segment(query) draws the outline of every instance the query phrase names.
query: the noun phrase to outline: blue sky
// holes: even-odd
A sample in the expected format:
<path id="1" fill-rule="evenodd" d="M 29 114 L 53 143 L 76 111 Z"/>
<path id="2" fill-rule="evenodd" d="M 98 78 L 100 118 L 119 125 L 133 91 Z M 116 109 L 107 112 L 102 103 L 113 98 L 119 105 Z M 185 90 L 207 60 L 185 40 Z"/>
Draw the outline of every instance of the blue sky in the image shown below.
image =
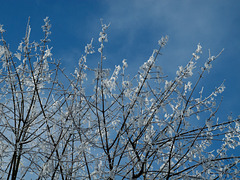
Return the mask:
<path id="1" fill-rule="evenodd" d="M 165 74 L 169 75 L 169 77 L 173 76 L 179 65 L 186 65 L 199 42 L 203 47 L 203 53 L 202 58 L 198 61 L 204 63 L 208 54 L 208 49 L 211 49 L 212 54 L 216 55 L 224 48 L 224 52 L 216 61 L 212 70 L 201 83 L 208 89 L 213 89 L 225 80 L 226 91 L 223 94 L 224 98 L 221 108 L 221 114 L 226 117 L 231 111 L 236 117 L 239 113 L 240 91 L 240 60 L 239 56 L 240 50 L 240 1 L 228 0 L 177 0 L 173 1 L 161 0 L 55 0 L 0 0 L 0 24 L 3 24 L 6 30 L 5 37 L 10 46 L 11 50 L 15 51 L 18 44 L 22 39 L 24 35 L 28 17 L 31 16 L 31 23 L 32 32 L 31 40 L 39 40 L 41 33 L 41 26 L 45 17 L 49 16 L 52 26 L 51 44 L 53 47 L 54 58 L 61 59 L 63 66 L 66 66 L 66 70 L 71 71 L 77 65 L 78 59 L 84 51 L 84 46 L 91 41 L 91 37 L 95 39 L 96 51 L 98 47 L 97 41 L 100 30 L 100 18 L 103 18 L 106 23 L 112 23 L 108 32 L 109 41 L 106 45 L 105 53 L 107 56 L 107 66 L 114 68 L 114 65 L 121 64 L 121 61 L 126 58 L 129 65 L 129 71 L 137 71 L 137 69 L 151 54 L 153 49 L 157 47 L 157 42 L 163 35 L 169 35 L 169 41 L 161 56 L 160 63 Z M 97 63 L 95 59 L 90 59 L 88 63 L 93 65 Z"/>

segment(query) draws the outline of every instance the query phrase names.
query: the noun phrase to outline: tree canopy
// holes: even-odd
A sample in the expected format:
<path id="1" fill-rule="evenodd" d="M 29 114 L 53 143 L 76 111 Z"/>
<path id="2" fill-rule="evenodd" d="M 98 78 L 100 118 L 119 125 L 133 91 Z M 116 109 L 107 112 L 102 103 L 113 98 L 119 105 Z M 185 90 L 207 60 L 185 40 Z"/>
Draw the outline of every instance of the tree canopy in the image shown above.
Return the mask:
<path id="1" fill-rule="evenodd" d="M 43 37 L 40 41 L 30 41 L 31 28 L 28 21 L 26 35 L 20 43 L 16 52 L 12 52 L 4 37 L 5 30 L 0 26 L 1 39 L 0 54 L 1 69 L 0 74 L 0 171 L 1 177 L 8 179 L 23 179 L 29 177 L 37 179 L 230 179 L 239 179 L 239 155 L 232 151 L 240 145 L 239 139 L 240 127 L 239 117 L 217 117 L 217 112 L 222 101 L 219 95 L 225 90 L 224 82 L 207 94 L 200 85 L 201 79 L 207 80 L 207 74 L 211 69 L 213 63 L 224 50 L 213 56 L 209 49 L 209 56 L 201 68 L 198 64 L 202 51 L 202 47 L 199 43 L 189 62 L 184 66 L 180 66 L 172 80 L 164 72 L 158 59 L 164 59 L 164 49 L 168 40 L 168 36 L 162 37 L 158 42 L 158 46 L 146 62 L 140 66 L 135 76 L 128 75 L 128 65 L 126 59 L 122 60 L 122 65 L 116 65 L 114 70 L 106 69 L 107 58 L 104 53 L 104 44 L 108 42 L 107 32 L 109 25 L 101 23 L 102 30 L 99 35 L 97 48 L 95 48 L 93 39 L 86 45 L 85 50 L 72 74 L 66 74 L 59 61 L 55 60 L 51 52 L 52 48 L 48 46 L 51 26 L 48 16 L 42 25 Z M 90 55 L 97 59 L 94 67 L 89 66 L 87 60 Z"/>

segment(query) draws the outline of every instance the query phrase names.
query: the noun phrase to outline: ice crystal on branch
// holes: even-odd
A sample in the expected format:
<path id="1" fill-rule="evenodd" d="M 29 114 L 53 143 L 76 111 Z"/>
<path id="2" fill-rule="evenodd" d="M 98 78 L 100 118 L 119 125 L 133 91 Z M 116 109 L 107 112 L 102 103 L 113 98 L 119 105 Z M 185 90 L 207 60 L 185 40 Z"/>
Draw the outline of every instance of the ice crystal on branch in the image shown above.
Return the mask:
<path id="1" fill-rule="evenodd" d="M 168 36 L 164 36 L 166 37 L 162 37 L 158 42 L 158 44 L 162 47 L 163 47 L 167 44 L 168 40 Z"/>
<path id="2" fill-rule="evenodd" d="M 44 53 L 43 59 L 47 59 L 45 58 L 49 57 L 51 58 L 52 55 L 51 50 L 52 48 L 49 49 L 47 45 L 47 49 L 45 51 L 45 55 Z"/>
<path id="3" fill-rule="evenodd" d="M 3 29 L 3 25 L 0 25 L 0 33 L 4 33 L 6 31 Z"/>

